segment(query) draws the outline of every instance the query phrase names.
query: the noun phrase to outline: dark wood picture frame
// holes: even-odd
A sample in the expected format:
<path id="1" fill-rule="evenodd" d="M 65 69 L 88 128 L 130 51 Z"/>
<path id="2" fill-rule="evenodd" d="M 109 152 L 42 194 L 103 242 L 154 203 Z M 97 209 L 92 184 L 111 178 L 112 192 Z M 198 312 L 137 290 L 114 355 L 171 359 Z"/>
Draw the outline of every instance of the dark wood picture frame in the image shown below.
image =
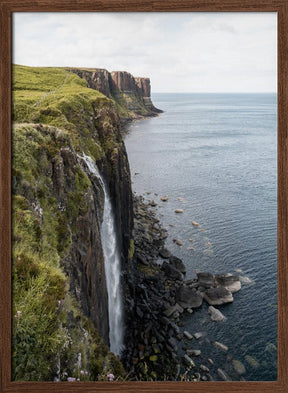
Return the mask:
<path id="1" fill-rule="evenodd" d="M 150 0 L 58 0 L 0 0 L 1 19 L 0 23 L 1 57 L 1 64 L 0 103 L 1 107 L 0 148 L 0 248 L 1 261 L 0 266 L 0 372 L 0 392 L 22 392 L 119 392 L 211 392 L 270 392 L 288 392 L 288 264 L 287 260 L 288 220 L 288 62 L 288 0 Z M 173 11 L 184 12 L 192 11 L 199 12 L 277 12 L 278 18 L 278 380 L 274 382 L 140 382 L 78 382 L 74 383 L 60 382 L 11 382 L 11 175 L 11 34 L 11 20 L 13 12 L 29 12 L 89 12 L 93 11 L 101 12 L 105 11 L 124 12 L 142 11 L 151 12 L 169 12 Z"/>

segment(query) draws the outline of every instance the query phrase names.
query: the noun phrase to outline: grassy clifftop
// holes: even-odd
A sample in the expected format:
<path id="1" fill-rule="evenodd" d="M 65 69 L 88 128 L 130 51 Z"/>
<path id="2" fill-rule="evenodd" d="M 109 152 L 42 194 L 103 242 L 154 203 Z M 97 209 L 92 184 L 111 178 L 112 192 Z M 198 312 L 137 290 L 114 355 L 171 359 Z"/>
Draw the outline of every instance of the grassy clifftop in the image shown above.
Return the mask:
<path id="1" fill-rule="evenodd" d="M 112 101 L 98 91 L 87 88 L 87 82 L 76 75 L 67 71 L 63 68 L 37 67 L 28 67 L 15 65 L 13 68 L 13 121 L 16 123 L 35 123 L 48 124 L 64 130 L 69 133 L 69 137 L 76 150 L 81 151 L 88 151 L 95 159 L 99 159 L 103 153 L 99 144 L 94 136 L 95 130 L 99 124 L 98 120 L 94 115 L 95 111 L 104 110 L 99 114 L 105 122 L 111 123 L 111 119 L 108 113 L 110 109 L 113 105 Z"/>

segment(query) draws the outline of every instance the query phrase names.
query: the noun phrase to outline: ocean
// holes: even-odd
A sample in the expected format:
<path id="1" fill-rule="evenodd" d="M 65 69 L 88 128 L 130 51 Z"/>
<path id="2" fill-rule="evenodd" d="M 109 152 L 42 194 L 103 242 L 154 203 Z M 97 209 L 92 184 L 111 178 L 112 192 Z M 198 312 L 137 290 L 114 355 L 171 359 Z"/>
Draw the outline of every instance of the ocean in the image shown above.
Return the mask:
<path id="1" fill-rule="evenodd" d="M 237 274 L 241 269 L 242 289 L 234 295 L 234 303 L 218 307 L 228 319 L 224 322 L 216 323 L 211 321 L 206 305 L 183 318 L 184 328 L 192 333 L 199 331 L 207 333 L 205 340 L 193 344 L 196 349 L 201 349 L 203 356 L 213 359 L 215 369 L 222 368 L 234 379 L 241 379 L 232 368 L 232 359 L 240 360 L 247 370 L 242 376 L 249 381 L 277 380 L 277 94 L 201 94 L 159 93 L 152 96 L 153 104 L 164 111 L 160 116 L 134 122 L 128 126 L 128 133 L 124 139 L 130 164 L 134 192 L 144 196 L 146 201 L 154 200 L 157 204 L 156 212 L 169 234 L 165 245 L 172 253 L 182 259 L 187 269 L 187 279 L 196 277 L 195 270 Z M 214 346 L 213 341 L 218 341 L 228 346 L 229 350 L 225 353 Z M 168 196 L 168 202 L 161 202 L 160 196 Z M 172 239 L 179 239 L 184 245 L 178 246 Z M 177 215 L 174 209 L 183 209 L 183 213 Z M 199 226 L 192 225 L 192 221 L 197 222 Z"/>

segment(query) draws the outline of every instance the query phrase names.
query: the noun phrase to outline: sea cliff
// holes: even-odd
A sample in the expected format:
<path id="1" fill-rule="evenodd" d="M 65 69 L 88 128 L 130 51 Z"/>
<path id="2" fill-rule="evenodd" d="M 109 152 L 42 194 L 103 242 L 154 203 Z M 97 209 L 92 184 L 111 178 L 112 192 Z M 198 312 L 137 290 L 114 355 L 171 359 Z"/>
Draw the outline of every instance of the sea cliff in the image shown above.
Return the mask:
<path id="1" fill-rule="evenodd" d="M 13 267 L 14 289 L 13 374 L 15 380 L 38 380 L 58 378 L 89 369 L 89 379 L 100 379 L 104 368 L 118 376 L 123 374 L 122 364 L 108 351 L 109 341 L 108 303 L 101 233 L 101 226 L 103 219 L 104 200 L 103 189 L 97 177 L 91 175 L 83 163 L 82 156 L 86 154 L 93 159 L 109 190 L 114 212 L 122 267 L 126 270 L 133 243 L 132 233 L 133 225 L 133 207 L 130 174 L 126 151 L 120 132 L 120 118 L 115 99 L 108 98 L 84 79 L 64 68 L 38 68 L 14 66 L 13 71 L 13 166 L 12 171 L 13 191 Z"/>

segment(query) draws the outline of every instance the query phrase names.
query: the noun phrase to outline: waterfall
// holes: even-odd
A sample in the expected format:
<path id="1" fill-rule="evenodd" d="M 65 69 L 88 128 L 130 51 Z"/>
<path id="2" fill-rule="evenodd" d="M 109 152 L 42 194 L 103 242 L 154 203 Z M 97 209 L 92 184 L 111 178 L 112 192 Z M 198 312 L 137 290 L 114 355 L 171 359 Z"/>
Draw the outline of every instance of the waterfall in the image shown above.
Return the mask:
<path id="1" fill-rule="evenodd" d="M 109 329 L 110 351 L 117 355 L 120 354 L 123 343 L 123 323 L 122 300 L 120 276 L 121 272 L 121 261 L 117 238 L 115 220 L 109 192 L 94 162 L 91 157 L 87 156 L 84 153 L 82 158 L 86 164 L 91 174 L 96 175 L 100 182 L 105 196 L 103 221 L 101 225 L 101 240 L 105 263 L 105 272 L 108 296 L 109 320 Z"/>

